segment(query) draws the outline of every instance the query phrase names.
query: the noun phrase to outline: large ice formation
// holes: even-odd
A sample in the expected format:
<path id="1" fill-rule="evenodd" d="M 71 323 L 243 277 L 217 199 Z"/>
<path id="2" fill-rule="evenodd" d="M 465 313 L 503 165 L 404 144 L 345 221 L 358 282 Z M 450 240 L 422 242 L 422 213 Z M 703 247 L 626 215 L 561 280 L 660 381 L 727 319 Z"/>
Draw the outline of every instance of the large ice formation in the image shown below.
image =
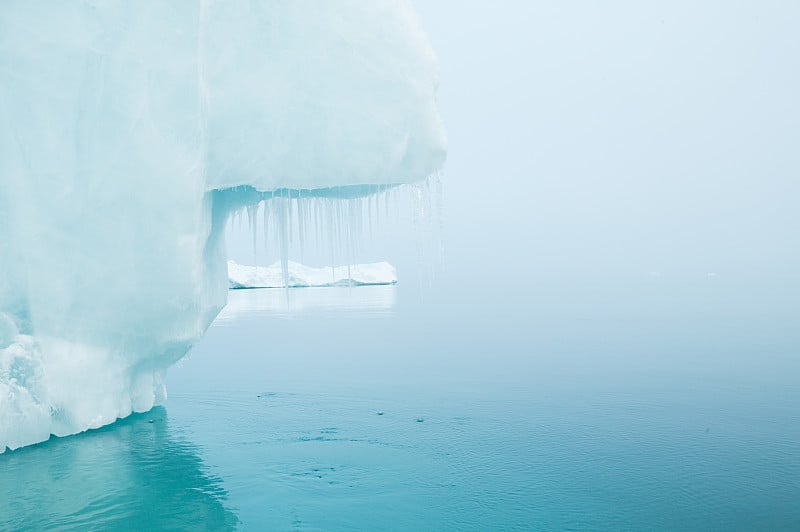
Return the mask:
<path id="1" fill-rule="evenodd" d="M 281 208 L 275 217 L 284 227 L 315 198 L 357 197 L 398 184 L 419 182 L 438 170 L 445 156 L 445 138 L 436 107 L 437 66 L 433 52 L 407 0 L 268 0 L 241 2 L 202 0 L 185 2 L 90 0 L 80 2 L 7 0 L 0 11 L 0 451 L 107 424 L 134 411 L 145 411 L 165 397 L 163 379 L 166 368 L 189 351 L 224 305 L 228 287 L 223 229 L 231 212 L 269 198 Z"/>

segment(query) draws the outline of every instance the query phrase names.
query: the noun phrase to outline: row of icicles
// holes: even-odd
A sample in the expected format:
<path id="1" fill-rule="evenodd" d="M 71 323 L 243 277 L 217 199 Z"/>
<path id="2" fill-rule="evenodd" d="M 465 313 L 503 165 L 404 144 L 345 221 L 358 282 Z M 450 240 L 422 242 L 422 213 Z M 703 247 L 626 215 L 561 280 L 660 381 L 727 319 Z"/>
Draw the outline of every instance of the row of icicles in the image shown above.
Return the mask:
<path id="1" fill-rule="evenodd" d="M 443 227 L 442 177 L 437 173 L 421 183 L 388 187 L 367 195 L 353 198 L 341 198 L 304 195 L 302 191 L 288 190 L 276 193 L 270 197 L 232 213 L 231 224 L 235 230 L 246 224 L 252 236 L 253 256 L 254 265 L 258 265 L 262 258 L 258 256 L 259 236 L 263 241 L 268 258 L 277 251 L 280 261 L 284 285 L 289 285 L 288 263 L 290 251 L 297 251 L 302 256 L 311 241 L 317 253 L 327 254 L 333 276 L 335 266 L 344 265 L 350 266 L 356 263 L 361 243 L 365 237 L 373 239 L 383 221 L 391 218 L 400 219 L 401 208 L 409 206 L 417 250 L 417 261 L 421 277 L 430 285 L 436 271 L 443 263 L 442 231 Z"/>

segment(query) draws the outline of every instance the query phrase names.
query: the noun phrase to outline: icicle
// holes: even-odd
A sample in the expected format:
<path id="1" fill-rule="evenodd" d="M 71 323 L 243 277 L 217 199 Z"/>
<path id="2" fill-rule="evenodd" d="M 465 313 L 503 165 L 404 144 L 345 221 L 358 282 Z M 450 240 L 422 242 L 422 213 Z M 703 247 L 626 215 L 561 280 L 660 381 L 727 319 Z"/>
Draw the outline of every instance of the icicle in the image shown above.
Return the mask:
<path id="1" fill-rule="evenodd" d="M 320 252 L 322 244 L 324 240 L 322 232 L 322 226 L 321 221 L 322 213 L 322 209 L 324 205 L 321 200 L 316 200 L 314 209 L 315 227 L 316 248 L 317 252 Z"/>
<path id="2" fill-rule="evenodd" d="M 262 193 L 259 203 L 234 210 L 230 218 L 231 227 L 242 226 L 246 215 L 248 228 L 251 232 L 254 262 L 258 264 L 260 252 L 257 246 L 263 241 L 263 262 L 279 254 L 284 289 L 289 287 L 289 259 L 293 244 L 295 254 L 299 246 L 301 262 L 312 238 L 315 242 L 318 255 L 329 255 L 332 282 L 346 273 L 349 287 L 353 285 L 352 278 L 363 248 L 363 239 L 367 234 L 372 241 L 379 232 L 380 223 L 394 214 L 400 219 L 400 205 L 411 204 L 413 231 L 416 237 L 417 257 L 421 281 L 431 284 L 436 270 L 444 263 L 443 230 L 442 181 L 437 173 L 421 184 L 394 186 L 373 185 L 365 187 L 366 195 L 337 198 L 327 194 L 317 196 L 314 191 L 281 189 L 271 193 Z M 252 190 L 242 189 L 241 194 L 252 194 Z M 287 291 L 287 306 L 290 298 Z"/>
<path id="3" fill-rule="evenodd" d="M 286 190 L 287 202 L 287 215 L 288 237 L 288 241 L 290 245 L 293 240 L 293 199 L 291 190 Z"/>
<path id="4" fill-rule="evenodd" d="M 284 196 L 277 199 L 278 204 L 276 213 L 276 227 L 279 246 L 281 267 L 283 277 L 284 287 L 288 288 L 289 282 L 288 267 L 289 233 L 288 224 L 289 226 L 288 211 L 288 200 Z"/>
<path id="5" fill-rule="evenodd" d="M 246 207 L 249 229 L 252 235 L 252 241 L 253 259 L 254 265 L 258 266 L 257 255 L 257 224 L 256 224 L 258 213 L 259 203 L 252 205 Z"/>
<path id="6" fill-rule="evenodd" d="M 305 203 L 303 198 L 301 192 L 298 192 L 297 204 L 298 234 L 298 238 L 300 249 L 300 253 L 301 261 L 302 263 L 303 256 L 305 236 L 304 226 L 305 218 Z"/>
<path id="7" fill-rule="evenodd" d="M 373 229 L 372 208 L 373 198 L 373 194 L 371 194 L 366 198 L 367 206 L 368 227 L 370 242 L 374 241 Z"/>
<path id="8" fill-rule="evenodd" d="M 335 249 L 336 245 L 334 237 L 336 233 L 335 224 L 335 218 L 333 209 L 331 206 L 331 200 L 327 198 L 324 201 L 325 218 L 327 218 L 328 236 L 328 240 L 330 244 L 331 262 L 332 282 L 335 282 L 335 266 L 336 262 Z"/>
<path id="9" fill-rule="evenodd" d="M 265 253 L 265 257 L 269 257 L 269 247 L 268 249 L 269 233 L 268 231 L 269 227 L 269 216 L 271 211 L 269 207 L 271 205 L 271 201 L 267 199 L 261 202 L 263 206 L 263 236 Z"/>

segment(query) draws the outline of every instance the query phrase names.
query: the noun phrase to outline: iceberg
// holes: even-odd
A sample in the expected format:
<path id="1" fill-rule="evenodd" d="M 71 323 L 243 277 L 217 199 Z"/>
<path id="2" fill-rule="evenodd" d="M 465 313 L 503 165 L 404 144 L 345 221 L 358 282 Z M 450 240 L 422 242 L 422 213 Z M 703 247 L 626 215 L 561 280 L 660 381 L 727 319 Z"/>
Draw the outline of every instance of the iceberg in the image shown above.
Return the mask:
<path id="1" fill-rule="evenodd" d="M 447 151 L 444 130 L 435 104 L 438 78 L 435 55 L 408 0 L 260 1 L 230 3 L 212 0 L 128 3 L 98 0 L 79 2 L 8 0 L 0 11 L 0 452 L 105 425 L 166 400 L 165 370 L 189 351 L 225 305 L 228 289 L 224 229 L 231 214 L 269 202 L 281 241 L 282 268 L 288 271 L 288 244 L 305 223 L 346 224 L 355 218 L 349 202 L 402 185 L 422 183 L 441 168 Z"/>
<path id="2" fill-rule="evenodd" d="M 397 283 L 396 269 L 387 262 L 382 262 L 331 267 L 312 267 L 288 260 L 288 275 L 284 276 L 283 266 L 278 262 L 268 266 L 249 266 L 241 265 L 233 261 L 228 261 L 228 270 L 229 288 L 234 289 L 261 288 L 284 288 L 354 286 L 377 285 L 389 285 Z"/>

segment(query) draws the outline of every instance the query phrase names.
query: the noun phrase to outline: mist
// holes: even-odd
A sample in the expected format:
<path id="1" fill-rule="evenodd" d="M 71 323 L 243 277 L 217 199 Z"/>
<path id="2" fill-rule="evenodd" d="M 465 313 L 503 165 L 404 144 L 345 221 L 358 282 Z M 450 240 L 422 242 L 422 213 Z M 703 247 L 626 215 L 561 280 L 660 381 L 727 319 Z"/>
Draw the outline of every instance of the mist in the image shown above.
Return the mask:
<path id="1" fill-rule="evenodd" d="M 756 296 L 789 306 L 800 292 L 796 273 L 800 264 L 797 203 L 800 196 L 800 153 L 797 149 L 800 40 L 796 35 L 800 7 L 790 2 L 504 2 L 490 9 L 480 1 L 461 2 L 455 11 L 452 2 L 433 0 L 415 4 L 440 60 L 441 74 L 439 102 L 448 133 L 449 149 L 443 180 L 445 265 L 435 286 L 451 283 L 453 291 L 478 279 L 503 283 L 523 279 L 522 292 L 540 286 L 672 284 L 718 282 L 747 287 Z M 357 260 L 388 260 L 414 278 L 419 260 L 408 205 L 401 202 L 393 219 L 383 221 L 377 237 L 364 241 Z M 245 262 L 252 253 L 249 232 L 229 231 L 229 255 Z"/>

